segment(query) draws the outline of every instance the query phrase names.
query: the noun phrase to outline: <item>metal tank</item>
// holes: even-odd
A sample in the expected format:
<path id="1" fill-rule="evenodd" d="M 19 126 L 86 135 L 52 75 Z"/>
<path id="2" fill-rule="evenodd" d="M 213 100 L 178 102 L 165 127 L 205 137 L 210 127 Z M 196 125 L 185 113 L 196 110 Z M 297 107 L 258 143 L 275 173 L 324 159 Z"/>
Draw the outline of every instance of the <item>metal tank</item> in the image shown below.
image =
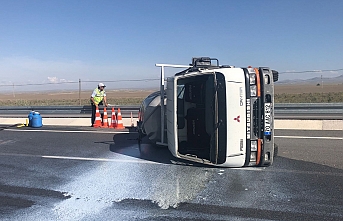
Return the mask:
<path id="1" fill-rule="evenodd" d="M 147 136 L 151 141 L 155 143 L 161 140 L 161 104 L 160 106 L 161 100 L 161 93 L 160 91 L 156 91 L 145 98 L 142 103 L 140 107 L 139 114 L 139 120 L 137 123 L 138 130 L 140 138 L 144 136 Z"/>

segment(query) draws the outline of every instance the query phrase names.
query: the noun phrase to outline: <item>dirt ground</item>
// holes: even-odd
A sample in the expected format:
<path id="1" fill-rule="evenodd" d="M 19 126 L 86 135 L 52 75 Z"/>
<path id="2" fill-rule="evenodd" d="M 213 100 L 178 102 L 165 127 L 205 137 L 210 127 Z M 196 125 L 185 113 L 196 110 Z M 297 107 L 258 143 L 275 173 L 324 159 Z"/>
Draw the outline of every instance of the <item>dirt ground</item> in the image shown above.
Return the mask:
<path id="1" fill-rule="evenodd" d="M 16 92 L 15 94 L 11 93 L 7 93 L 7 94 L 0 93 L 0 100 L 16 99 L 25 100 L 42 100 L 47 99 L 56 100 L 67 99 L 65 100 L 74 99 L 89 99 L 91 95 L 92 91 L 82 91 L 80 95 L 78 91 L 63 92 L 63 91 L 60 92 L 56 91 L 54 92 Z M 109 98 L 143 98 L 147 96 L 157 90 L 109 90 L 111 91 L 106 91 L 106 96 Z"/>
<path id="2" fill-rule="evenodd" d="M 80 95 L 78 91 L 67 91 L 44 92 L 16 92 L 0 93 L 0 100 L 45 100 L 43 99 L 58 100 L 83 99 L 89 99 L 92 91 L 82 91 Z M 290 94 L 313 93 L 343 92 L 343 84 L 316 86 L 317 85 L 280 85 L 276 84 L 275 87 L 275 94 Z M 149 89 L 151 90 L 110 90 L 106 91 L 107 97 L 110 98 L 144 98 L 156 90 Z"/>
<path id="3" fill-rule="evenodd" d="M 278 94 L 283 94 L 283 93 L 288 94 L 292 94 L 311 93 L 320 93 L 339 92 L 343 92 L 343 84 L 329 84 L 321 86 L 311 85 L 277 85 L 279 84 L 275 85 L 275 93 Z"/>

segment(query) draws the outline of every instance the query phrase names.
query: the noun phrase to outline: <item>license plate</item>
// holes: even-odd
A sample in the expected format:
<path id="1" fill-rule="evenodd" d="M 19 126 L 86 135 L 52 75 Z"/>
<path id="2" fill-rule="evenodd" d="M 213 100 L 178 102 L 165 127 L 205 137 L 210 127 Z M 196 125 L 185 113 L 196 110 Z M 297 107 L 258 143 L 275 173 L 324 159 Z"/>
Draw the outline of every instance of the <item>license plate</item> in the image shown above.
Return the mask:
<path id="1" fill-rule="evenodd" d="M 272 122 L 270 121 L 272 121 L 271 116 L 271 103 L 265 103 L 264 108 L 264 134 L 267 135 L 271 135 L 271 126 Z"/>

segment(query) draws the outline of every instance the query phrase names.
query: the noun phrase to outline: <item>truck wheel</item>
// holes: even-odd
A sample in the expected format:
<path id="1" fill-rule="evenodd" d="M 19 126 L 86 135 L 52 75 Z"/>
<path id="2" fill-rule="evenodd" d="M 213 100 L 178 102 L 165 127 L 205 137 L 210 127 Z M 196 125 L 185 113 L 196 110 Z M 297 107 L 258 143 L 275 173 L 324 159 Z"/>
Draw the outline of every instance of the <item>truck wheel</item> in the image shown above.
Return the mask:
<path id="1" fill-rule="evenodd" d="M 141 145 L 143 137 L 143 135 L 139 130 L 138 133 L 138 139 L 137 137 L 138 143 L 138 147 L 140 154 L 141 152 Z"/>
<path id="2" fill-rule="evenodd" d="M 277 71 L 273 70 L 272 69 L 273 78 L 273 82 L 277 82 L 279 77 L 279 73 Z"/>
<path id="3" fill-rule="evenodd" d="M 137 128 L 136 126 L 138 135 L 137 141 L 138 139 L 138 144 L 140 144 L 142 140 L 143 136 L 141 125 L 143 123 L 141 121 L 137 121 Z"/>
<path id="4" fill-rule="evenodd" d="M 275 158 L 278 154 L 278 149 L 279 149 L 277 144 L 274 143 L 274 151 L 273 158 Z M 267 167 L 271 165 L 271 163 L 269 162 L 267 163 L 262 164 L 259 166 L 266 167 Z"/>
<path id="5" fill-rule="evenodd" d="M 142 136 L 141 132 L 138 131 L 138 139 L 137 137 L 138 144 L 140 144 L 142 140 Z"/>
<path id="6" fill-rule="evenodd" d="M 279 148 L 278 145 L 274 143 L 274 156 L 275 158 L 278 154 L 278 152 Z"/>

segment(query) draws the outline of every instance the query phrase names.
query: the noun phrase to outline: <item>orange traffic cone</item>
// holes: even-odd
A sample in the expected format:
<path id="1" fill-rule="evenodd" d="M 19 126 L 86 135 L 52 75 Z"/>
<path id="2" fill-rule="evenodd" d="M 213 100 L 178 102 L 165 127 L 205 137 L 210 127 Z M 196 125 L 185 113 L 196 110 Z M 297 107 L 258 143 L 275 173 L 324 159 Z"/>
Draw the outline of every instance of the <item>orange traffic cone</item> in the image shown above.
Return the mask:
<path id="1" fill-rule="evenodd" d="M 98 107 L 96 107 L 95 122 L 94 121 L 93 127 L 97 128 L 102 126 L 101 123 L 101 117 Z"/>
<path id="2" fill-rule="evenodd" d="M 116 128 L 117 124 L 116 114 L 113 106 L 112 109 L 112 113 L 111 122 L 111 126 L 109 127 L 113 128 Z"/>
<path id="3" fill-rule="evenodd" d="M 108 124 L 108 117 L 106 107 L 104 107 L 103 117 L 103 121 L 102 128 L 108 128 L 109 127 Z"/>
<path id="4" fill-rule="evenodd" d="M 125 129 L 125 126 L 124 128 L 121 114 L 120 108 L 118 108 L 118 112 L 117 127 L 116 125 L 115 129 Z"/>

